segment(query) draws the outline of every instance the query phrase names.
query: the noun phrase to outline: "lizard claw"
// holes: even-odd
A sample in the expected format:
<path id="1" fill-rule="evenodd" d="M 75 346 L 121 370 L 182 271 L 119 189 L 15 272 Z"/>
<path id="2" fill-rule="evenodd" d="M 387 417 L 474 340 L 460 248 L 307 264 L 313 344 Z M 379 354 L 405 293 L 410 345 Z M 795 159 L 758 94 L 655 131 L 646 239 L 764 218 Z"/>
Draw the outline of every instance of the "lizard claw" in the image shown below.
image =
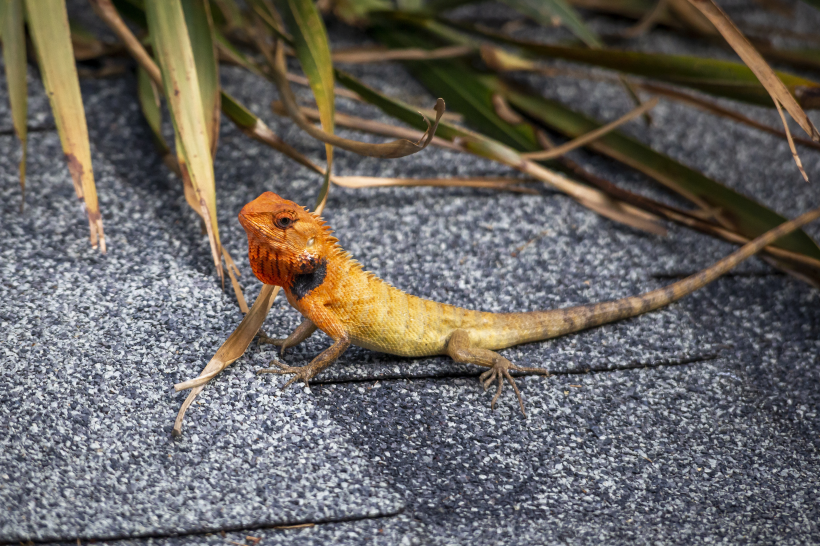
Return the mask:
<path id="1" fill-rule="evenodd" d="M 260 333 L 257 340 L 257 346 L 264 344 L 269 344 L 280 347 L 280 356 L 283 356 L 286 348 L 285 344 L 286 338 L 273 338 L 268 336 L 263 333 Z"/>
<path id="2" fill-rule="evenodd" d="M 491 368 L 480 375 L 479 379 L 483 384 L 485 393 L 493 382 L 497 382 L 497 389 L 491 403 L 491 409 L 494 410 L 497 401 L 502 393 L 505 379 L 507 380 L 514 390 L 518 399 L 522 413 L 526 418 L 526 413 L 522 397 L 518 388 L 512 376 L 509 372 L 511 370 L 515 371 L 534 372 L 543 374 L 548 376 L 549 372 L 546 369 L 523 367 L 512 364 L 509 360 L 499 356 Z"/>
<path id="3" fill-rule="evenodd" d="M 274 360 L 269 363 L 277 367 L 275 368 L 265 368 L 257 370 L 257 375 L 260 374 L 267 373 L 279 375 L 294 374 L 292 378 L 287 381 L 279 390 L 284 390 L 295 382 L 301 379 L 304 383 L 307 390 L 309 390 L 309 381 L 315 375 L 315 371 L 309 366 L 293 367 Z"/>

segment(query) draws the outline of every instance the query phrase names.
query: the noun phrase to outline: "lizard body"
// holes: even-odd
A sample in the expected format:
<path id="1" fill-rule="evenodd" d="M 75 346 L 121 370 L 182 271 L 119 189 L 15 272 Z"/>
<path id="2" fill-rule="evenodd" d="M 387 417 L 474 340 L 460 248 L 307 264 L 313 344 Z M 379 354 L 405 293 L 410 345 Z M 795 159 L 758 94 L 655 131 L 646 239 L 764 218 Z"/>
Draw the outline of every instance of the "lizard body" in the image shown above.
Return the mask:
<path id="1" fill-rule="evenodd" d="M 238 217 L 248 236 L 250 262 L 255 275 L 264 283 L 282 287 L 290 304 L 307 319 L 286 339 L 261 339 L 285 349 L 303 341 L 319 328 L 335 342 L 305 367 L 292 367 L 273 361 L 278 368 L 264 369 L 261 373 L 294 374 L 285 387 L 298 380 L 308 381 L 329 366 L 352 344 L 373 350 L 406 357 L 448 355 L 455 360 L 490 368 L 479 377 L 486 387 L 497 381 L 498 387 L 492 402 L 493 407 L 501 392 L 505 378 L 515 389 L 523 413 L 525 406 L 509 371 L 548 373 L 544 369 L 516 366 L 495 351 L 519 344 L 544 340 L 642 314 L 663 307 L 708 284 L 772 242 L 820 216 L 820 209 L 809 212 L 762 235 L 708 268 L 668 286 L 639 295 L 606 302 L 561 309 L 520 313 L 493 313 L 470 310 L 409 295 L 368 272 L 341 247 L 324 221 L 302 207 L 271 192 L 266 192 L 243 208 Z"/>

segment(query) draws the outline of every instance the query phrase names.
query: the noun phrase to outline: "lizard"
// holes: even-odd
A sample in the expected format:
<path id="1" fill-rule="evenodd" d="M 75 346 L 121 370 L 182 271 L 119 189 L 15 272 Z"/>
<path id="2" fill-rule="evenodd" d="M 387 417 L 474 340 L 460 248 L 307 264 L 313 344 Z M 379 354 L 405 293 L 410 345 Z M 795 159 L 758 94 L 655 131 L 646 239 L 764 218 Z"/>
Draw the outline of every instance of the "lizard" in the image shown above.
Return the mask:
<path id="1" fill-rule="evenodd" d="M 305 366 L 295 367 L 273 360 L 271 368 L 259 369 L 258 373 L 293 375 L 282 389 L 301 379 L 309 389 L 309 381 L 336 361 L 351 344 L 377 351 L 404 357 L 447 355 L 455 361 L 489 368 L 478 377 L 486 390 L 495 382 L 498 387 L 490 405 L 493 410 L 507 380 L 515 392 L 522 412 L 526 417 L 524 403 L 511 371 L 550 375 L 546 369 L 516 365 L 496 351 L 520 344 L 541 341 L 647 313 L 670 304 L 713 281 L 776 240 L 820 216 L 820 208 L 810 211 L 763 234 L 707 268 L 667 286 L 638 295 L 605 302 L 550 310 L 515 313 L 492 313 L 466 309 L 413 296 L 392 286 L 364 268 L 343 249 L 325 220 L 307 209 L 272 192 L 266 192 L 242 208 L 238 220 L 247 233 L 250 264 L 256 277 L 264 283 L 282 287 L 290 305 L 304 317 L 304 321 L 286 338 L 270 338 L 260 333 L 259 342 L 280 346 L 280 353 L 304 341 L 319 328 L 334 342 Z"/>

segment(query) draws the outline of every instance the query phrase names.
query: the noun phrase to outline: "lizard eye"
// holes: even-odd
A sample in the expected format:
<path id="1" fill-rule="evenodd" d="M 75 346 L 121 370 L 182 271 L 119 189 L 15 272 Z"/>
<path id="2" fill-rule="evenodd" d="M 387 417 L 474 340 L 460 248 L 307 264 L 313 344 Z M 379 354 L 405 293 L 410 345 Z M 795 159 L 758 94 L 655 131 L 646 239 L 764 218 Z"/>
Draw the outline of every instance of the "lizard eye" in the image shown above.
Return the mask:
<path id="1" fill-rule="evenodd" d="M 295 223 L 295 219 L 289 216 L 281 216 L 274 219 L 274 224 L 278 227 L 282 229 L 286 229 L 290 227 Z"/>

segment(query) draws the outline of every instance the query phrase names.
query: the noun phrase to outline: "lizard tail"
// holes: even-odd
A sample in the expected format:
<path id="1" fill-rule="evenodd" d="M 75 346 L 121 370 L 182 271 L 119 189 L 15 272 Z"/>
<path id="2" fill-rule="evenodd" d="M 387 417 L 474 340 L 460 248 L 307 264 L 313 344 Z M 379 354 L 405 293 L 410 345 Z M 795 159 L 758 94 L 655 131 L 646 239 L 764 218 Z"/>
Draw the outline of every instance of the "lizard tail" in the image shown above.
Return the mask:
<path id="1" fill-rule="evenodd" d="M 495 350 L 523 343 L 545 340 L 612 322 L 641 315 L 667 305 L 703 287 L 729 271 L 743 261 L 789 233 L 820 217 L 820 208 L 808 212 L 761 235 L 706 269 L 665 287 L 639 295 L 612 301 L 554 310 L 503 314 L 498 315 L 495 330 L 498 334 L 490 342 Z"/>

